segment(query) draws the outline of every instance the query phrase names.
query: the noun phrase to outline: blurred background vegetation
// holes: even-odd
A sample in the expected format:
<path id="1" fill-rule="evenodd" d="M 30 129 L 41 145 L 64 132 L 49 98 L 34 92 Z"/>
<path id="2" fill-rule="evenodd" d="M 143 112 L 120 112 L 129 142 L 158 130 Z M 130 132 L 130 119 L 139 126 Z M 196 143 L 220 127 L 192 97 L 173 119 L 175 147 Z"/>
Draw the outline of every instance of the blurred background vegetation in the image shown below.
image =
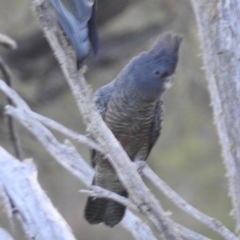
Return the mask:
<path id="1" fill-rule="evenodd" d="M 212 116 L 209 97 L 204 72 L 202 68 L 201 52 L 195 20 L 189 0 L 98 0 L 98 21 L 101 43 L 100 56 L 95 60 L 92 56 L 87 60 L 88 70 L 86 77 L 94 92 L 98 88 L 115 78 L 124 65 L 134 56 L 147 49 L 160 33 L 170 31 L 181 33 L 184 37 L 180 51 L 179 63 L 176 73 L 174 86 L 164 95 L 165 115 L 163 130 L 160 138 L 147 161 L 155 172 L 186 200 L 203 212 L 222 221 L 229 229 L 234 230 L 234 222 L 230 215 L 231 203 L 228 195 L 227 182 Z M 85 129 L 73 98 L 51 51 L 40 30 L 38 22 L 32 12 L 30 0 L 0 0 L 0 32 L 8 35 L 17 40 L 20 49 L 10 52 L 0 48 L 0 53 L 13 71 L 14 87 L 30 105 L 34 111 L 56 120 L 74 130 L 84 134 Z M 52 201 L 71 227 L 77 239 L 85 240 L 132 239 L 130 235 L 119 225 L 111 229 L 101 225 L 91 226 L 87 224 L 83 218 L 83 211 L 86 199 L 85 195 L 78 193 L 84 186 L 74 177 L 55 162 L 31 134 L 19 126 L 22 143 L 26 158 L 33 158 L 38 167 L 40 183 Z M 214 239 L 222 239 L 176 208 L 149 184 L 149 186 L 161 202 L 165 210 L 172 212 L 172 218 L 180 223 L 208 236 Z M 6 119 L 2 113 L 3 108 L 6 103 L 5 97 L 0 94 L 0 144 L 12 153 L 11 144 L 9 138 Z M 0 226 L 9 230 L 16 240 L 26 240 L 16 220 L 14 229 L 10 227 L 1 205 L 0 218 Z M 79 152 L 89 161 L 89 150 L 85 147 L 78 145 Z M 60 139 L 65 140 L 62 136 L 57 135 Z"/>

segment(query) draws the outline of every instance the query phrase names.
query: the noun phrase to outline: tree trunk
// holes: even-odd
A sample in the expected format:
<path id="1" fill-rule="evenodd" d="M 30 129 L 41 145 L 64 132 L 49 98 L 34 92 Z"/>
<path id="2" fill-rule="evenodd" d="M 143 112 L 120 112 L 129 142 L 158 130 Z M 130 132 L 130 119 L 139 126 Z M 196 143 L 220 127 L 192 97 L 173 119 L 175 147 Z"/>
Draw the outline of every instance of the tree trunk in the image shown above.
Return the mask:
<path id="1" fill-rule="evenodd" d="M 192 4 L 195 12 L 196 17 L 203 49 L 204 60 L 211 98 L 211 102 L 213 109 L 214 117 L 222 150 L 223 155 L 229 181 L 230 197 L 231 195 L 234 211 L 234 215 L 236 219 L 236 225 L 238 233 L 240 229 L 240 106 L 240 30 L 239 20 L 240 16 L 240 1 L 236 0 L 217 0 L 213 1 L 203 0 L 192 0 Z"/>

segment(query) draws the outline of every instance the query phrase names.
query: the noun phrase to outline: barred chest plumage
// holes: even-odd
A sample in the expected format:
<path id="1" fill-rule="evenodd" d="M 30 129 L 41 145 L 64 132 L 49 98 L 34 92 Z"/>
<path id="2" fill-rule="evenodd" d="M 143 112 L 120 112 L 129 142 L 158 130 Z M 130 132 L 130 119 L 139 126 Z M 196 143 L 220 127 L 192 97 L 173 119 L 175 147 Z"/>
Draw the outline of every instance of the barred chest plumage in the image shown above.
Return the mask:
<path id="1" fill-rule="evenodd" d="M 155 111 L 156 103 L 151 103 L 141 102 L 136 99 L 136 102 L 131 99 L 130 103 L 127 99 L 120 98 L 122 99 L 114 98 L 109 101 L 105 115 L 104 119 L 106 123 L 125 150 L 132 161 L 136 155 L 145 143 L 149 142 Z"/>

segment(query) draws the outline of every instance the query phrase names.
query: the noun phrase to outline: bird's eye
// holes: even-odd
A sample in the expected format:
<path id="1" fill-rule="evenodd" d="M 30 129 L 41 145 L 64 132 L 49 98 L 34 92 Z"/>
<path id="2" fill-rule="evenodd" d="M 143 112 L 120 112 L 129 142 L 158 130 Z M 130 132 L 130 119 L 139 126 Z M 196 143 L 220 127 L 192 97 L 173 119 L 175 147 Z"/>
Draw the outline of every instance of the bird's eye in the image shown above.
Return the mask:
<path id="1" fill-rule="evenodd" d="M 160 71 L 156 70 L 155 73 L 156 75 L 160 75 Z"/>

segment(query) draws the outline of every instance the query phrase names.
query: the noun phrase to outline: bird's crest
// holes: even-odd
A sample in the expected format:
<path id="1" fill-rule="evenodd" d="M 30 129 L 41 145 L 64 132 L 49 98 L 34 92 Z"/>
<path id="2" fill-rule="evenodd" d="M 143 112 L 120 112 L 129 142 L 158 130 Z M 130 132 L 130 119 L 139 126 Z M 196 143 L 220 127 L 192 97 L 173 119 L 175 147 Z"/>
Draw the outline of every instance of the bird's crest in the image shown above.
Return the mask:
<path id="1" fill-rule="evenodd" d="M 165 52 L 167 53 L 172 52 L 176 52 L 177 54 L 180 45 L 183 38 L 183 36 L 179 34 L 171 33 L 173 32 L 167 32 L 169 33 L 161 34 L 155 42 L 151 50 L 149 51 L 152 53 L 157 54 Z"/>

